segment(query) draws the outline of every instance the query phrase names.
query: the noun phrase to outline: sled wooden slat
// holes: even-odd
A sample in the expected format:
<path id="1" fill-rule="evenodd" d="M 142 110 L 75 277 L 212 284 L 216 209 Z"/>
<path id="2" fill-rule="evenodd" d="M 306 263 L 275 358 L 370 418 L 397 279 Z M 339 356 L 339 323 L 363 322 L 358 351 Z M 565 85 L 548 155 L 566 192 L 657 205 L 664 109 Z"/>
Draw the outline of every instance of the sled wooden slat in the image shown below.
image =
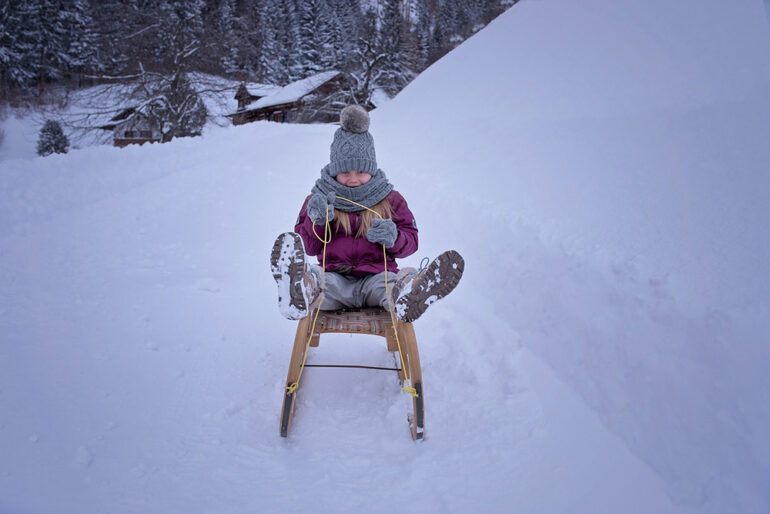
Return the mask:
<path id="1" fill-rule="evenodd" d="M 403 358 L 406 369 L 398 371 L 400 383 L 404 384 L 406 371 L 418 396 L 413 398 L 413 411 L 408 417 L 412 439 L 423 439 L 424 429 L 424 414 L 421 371 L 416 339 L 412 324 L 397 320 L 394 328 L 389 311 L 379 308 L 367 308 L 363 309 L 338 311 L 320 311 L 312 334 L 312 314 L 300 320 L 297 329 L 290 361 L 286 385 L 295 383 L 299 375 L 306 346 L 310 336 L 310 346 L 318 347 L 322 333 L 342 333 L 376 335 L 385 338 L 388 351 L 395 353 L 398 349 L 396 338 L 396 330 L 404 354 Z M 296 397 L 298 389 L 292 392 L 284 391 L 284 400 L 281 418 L 280 435 L 287 438 L 290 429 Z M 398 357 L 394 355 L 395 362 L 401 367 Z"/>

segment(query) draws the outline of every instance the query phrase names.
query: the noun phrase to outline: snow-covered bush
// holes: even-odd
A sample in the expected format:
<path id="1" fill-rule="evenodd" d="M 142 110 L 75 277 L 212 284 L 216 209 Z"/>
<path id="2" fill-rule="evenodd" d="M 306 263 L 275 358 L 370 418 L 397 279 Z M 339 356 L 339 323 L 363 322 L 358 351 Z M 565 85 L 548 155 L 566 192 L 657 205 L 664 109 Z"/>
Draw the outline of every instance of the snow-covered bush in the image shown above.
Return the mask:
<path id="1" fill-rule="evenodd" d="M 55 153 L 66 153 L 69 146 L 69 142 L 58 121 L 52 120 L 47 120 L 41 130 L 37 148 L 38 155 L 45 156 Z"/>

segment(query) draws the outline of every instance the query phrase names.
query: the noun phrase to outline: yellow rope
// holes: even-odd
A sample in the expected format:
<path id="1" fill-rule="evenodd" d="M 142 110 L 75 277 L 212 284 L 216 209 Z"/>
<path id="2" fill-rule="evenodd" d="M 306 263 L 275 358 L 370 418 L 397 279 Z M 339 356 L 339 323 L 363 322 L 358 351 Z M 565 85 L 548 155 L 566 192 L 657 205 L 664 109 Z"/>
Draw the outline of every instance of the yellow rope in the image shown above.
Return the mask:
<path id="1" fill-rule="evenodd" d="M 318 306 L 314 315 L 313 321 L 305 348 L 302 363 L 300 367 L 299 373 L 295 382 L 286 387 L 286 391 L 290 394 L 295 392 L 297 390 L 302 373 L 304 369 L 308 353 L 309 346 L 315 331 L 316 322 L 321 309 L 323 298 Z M 331 231 L 329 223 L 329 207 L 327 204 L 326 213 L 326 222 L 324 238 L 320 238 L 315 231 L 315 225 L 313 221 L 313 232 L 319 240 L 323 242 L 322 266 L 325 271 L 325 261 L 326 247 L 327 243 L 331 241 Z"/>
<path id="2" fill-rule="evenodd" d="M 410 378 L 408 369 L 405 363 L 403 353 L 398 335 L 397 322 L 393 308 L 389 292 L 386 248 L 383 243 L 384 271 L 384 275 L 390 315 L 398 350 L 406 385 L 400 389 L 416 398 L 419 396 L 415 388 L 410 385 Z M 297 380 L 292 384 L 286 387 L 288 393 L 292 393 L 297 390 L 302 371 L 305 366 L 309 345 L 313 335 L 317 318 L 321 308 L 321 301 L 316 311 L 308 340 L 306 346 L 303 360 Z M 329 222 L 329 207 L 327 204 L 324 238 L 322 238 L 315 232 L 315 220 L 313 220 L 313 232 L 319 241 L 323 242 L 322 268 L 325 274 L 325 260 L 326 246 L 331 240 L 331 230 Z M 340 196 L 335 197 L 343 200 L 367 210 L 375 214 L 381 219 L 383 218 L 379 213 L 365 206 L 348 199 Z"/>

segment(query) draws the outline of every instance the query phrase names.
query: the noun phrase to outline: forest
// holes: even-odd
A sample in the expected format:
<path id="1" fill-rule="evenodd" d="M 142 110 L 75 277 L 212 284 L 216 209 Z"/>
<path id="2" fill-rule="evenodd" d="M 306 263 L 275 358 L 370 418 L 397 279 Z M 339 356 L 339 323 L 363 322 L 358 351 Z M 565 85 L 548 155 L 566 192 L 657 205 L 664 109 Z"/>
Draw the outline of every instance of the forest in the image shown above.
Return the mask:
<path id="1" fill-rule="evenodd" d="M 106 82 L 129 83 L 148 73 L 184 79 L 192 71 L 246 81 L 283 85 L 321 71 L 334 69 L 345 73 L 360 84 L 367 79 L 368 92 L 377 87 L 393 96 L 430 64 L 491 21 L 518 0 L 180 0 L 50 0 L 4 1 L 0 7 L 0 103 L 43 102 L 62 90 L 66 91 Z"/>

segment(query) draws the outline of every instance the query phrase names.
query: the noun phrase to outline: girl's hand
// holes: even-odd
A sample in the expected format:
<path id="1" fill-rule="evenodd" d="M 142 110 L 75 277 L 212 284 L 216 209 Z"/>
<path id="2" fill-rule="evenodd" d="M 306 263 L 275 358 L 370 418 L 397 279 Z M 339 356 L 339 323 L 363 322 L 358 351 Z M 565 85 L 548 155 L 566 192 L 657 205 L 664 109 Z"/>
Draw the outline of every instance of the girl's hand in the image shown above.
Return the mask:
<path id="1" fill-rule="evenodd" d="M 334 218 L 334 210 L 333 206 L 335 198 L 335 192 L 330 192 L 326 195 L 318 193 L 313 194 L 307 205 L 307 211 L 308 215 L 315 225 L 321 226 L 326 224 L 327 206 L 328 208 L 328 221 L 332 221 Z"/>
<path id="2" fill-rule="evenodd" d="M 384 244 L 386 248 L 391 248 L 395 243 L 398 236 L 398 231 L 394 222 L 390 219 L 384 219 L 376 218 L 372 220 L 371 225 L 367 232 L 366 237 L 370 242 Z"/>

